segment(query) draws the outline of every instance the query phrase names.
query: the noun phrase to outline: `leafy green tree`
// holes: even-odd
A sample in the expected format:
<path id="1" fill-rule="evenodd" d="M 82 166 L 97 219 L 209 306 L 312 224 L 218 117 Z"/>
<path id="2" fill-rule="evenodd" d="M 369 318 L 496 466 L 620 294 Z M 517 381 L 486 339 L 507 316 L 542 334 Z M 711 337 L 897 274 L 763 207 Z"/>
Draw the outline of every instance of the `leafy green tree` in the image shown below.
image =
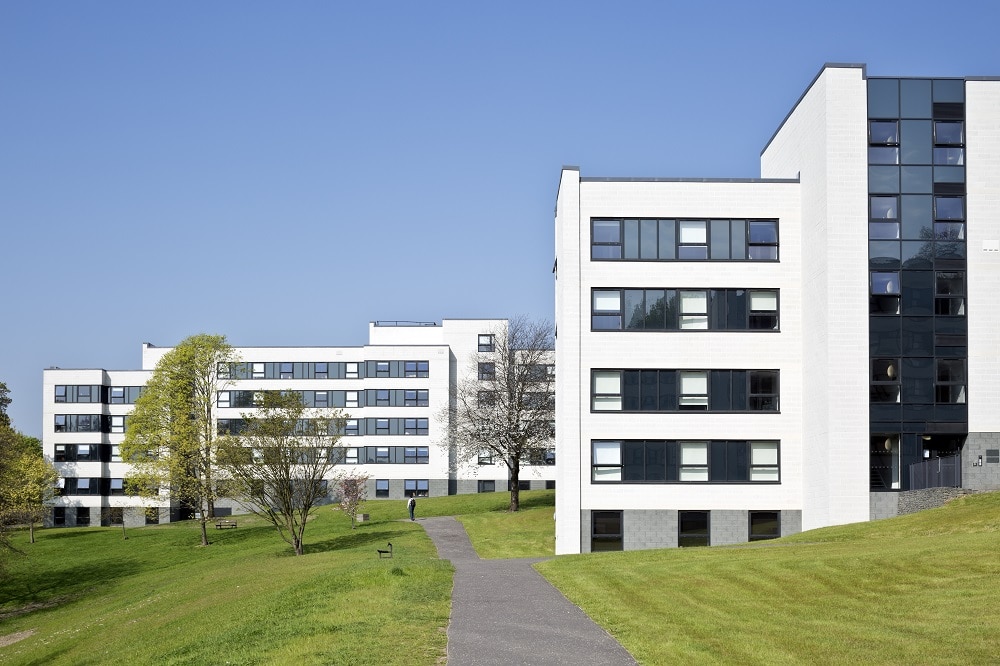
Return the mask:
<path id="1" fill-rule="evenodd" d="M 329 494 L 328 479 L 337 463 L 343 459 L 343 450 L 337 447 L 344 424 L 342 413 L 307 409 L 298 392 L 267 392 L 260 394 L 261 404 L 254 412 L 243 413 L 243 432 L 220 440 L 218 460 L 230 494 L 248 510 L 268 520 L 298 556 L 304 554 L 303 537 L 308 517 Z"/>
<path id="2" fill-rule="evenodd" d="M 224 336 L 200 334 L 186 339 L 165 354 L 157 364 L 129 419 L 125 438 L 120 448 L 122 458 L 132 464 L 128 484 L 129 491 L 148 497 L 170 500 L 183 508 L 196 513 L 200 523 L 202 545 L 208 545 L 207 523 L 214 517 L 216 448 L 218 441 L 215 419 L 217 392 L 225 387 L 231 364 L 236 361 L 235 354 Z"/>
<path id="3" fill-rule="evenodd" d="M 485 453 L 502 461 L 507 466 L 511 485 L 509 511 L 519 511 L 519 478 L 521 467 L 533 457 L 543 458 L 553 445 L 554 397 L 553 351 L 553 332 L 550 324 L 517 317 L 492 333 L 492 346 L 476 353 L 470 361 L 469 379 L 458 384 L 455 401 L 442 416 L 449 425 L 449 440 L 438 443 L 445 448 L 453 447 L 456 463 L 472 464 Z"/>
<path id="4" fill-rule="evenodd" d="M 58 474 L 52 465 L 38 453 L 26 447 L 14 461 L 10 468 L 14 475 L 10 483 L 4 483 L 3 492 L 5 496 L 2 501 L 7 519 L 29 525 L 30 543 L 35 543 L 34 530 L 35 524 L 43 521 L 47 507 L 47 503 L 55 497 Z"/>
<path id="5" fill-rule="evenodd" d="M 11 422 L 8 414 L 7 413 L 7 407 L 11 404 L 12 400 L 9 396 L 10 391 L 5 382 L 0 382 L 0 428 L 11 428 Z"/>

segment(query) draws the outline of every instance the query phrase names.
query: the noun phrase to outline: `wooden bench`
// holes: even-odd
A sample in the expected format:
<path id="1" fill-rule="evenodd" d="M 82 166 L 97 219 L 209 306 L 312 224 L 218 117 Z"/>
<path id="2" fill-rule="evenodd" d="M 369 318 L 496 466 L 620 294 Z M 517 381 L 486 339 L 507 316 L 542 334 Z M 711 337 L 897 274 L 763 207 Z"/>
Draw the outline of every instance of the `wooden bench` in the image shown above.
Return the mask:
<path id="1" fill-rule="evenodd" d="M 392 542 L 387 542 L 387 549 L 378 549 L 377 551 L 379 559 L 386 558 L 393 558 Z"/>
<path id="2" fill-rule="evenodd" d="M 237 523 L 235 520 L 221 519 L 216 521 L 215 525 L 217 529 L 232 528 L 237 528 Z"/>

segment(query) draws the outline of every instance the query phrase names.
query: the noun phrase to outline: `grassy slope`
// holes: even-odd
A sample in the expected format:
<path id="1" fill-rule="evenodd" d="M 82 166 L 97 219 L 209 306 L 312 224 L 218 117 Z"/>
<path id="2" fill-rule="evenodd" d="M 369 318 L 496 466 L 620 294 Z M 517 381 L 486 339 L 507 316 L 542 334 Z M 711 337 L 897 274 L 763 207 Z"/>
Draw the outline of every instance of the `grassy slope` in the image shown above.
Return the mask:
<path id="1" fill-rule="evenodd" d="M 435 548 L 419 525 L 407 521 L 403 501 L 371 501 L 363 508 L 373 519 L 351 532 L 348 519 L 338 511 L 322 508 L 305 531 L 306 555 L 297 559 L 271 528 L 255 517 L 240 516 L 237 530 L 211 530 L 212 546 L 201 549 L 196 524 L 184 523 L 127 530 L 130 538 L 123 542 L 119 528 L 84 528 L 41 530 L 36 544 L 29 545 L 24 534 L 15 535 L 15 544 L 30 556 L 9 561 L 9 577 L 0 578 L 0 637 L 26 630 L 36 631 L 30 638 L 0 648 L 0 664 L 100 664 L 115 661 L 132 664 L 233 663 L 436 664 L 445 652 L 453 568 L 437 559 Z M 530 514 L 551 543 L 553 491 L 522 492 L 523 515 L 511 516 L 505 512 L 510 495 L 502 493 L 418 499 L 417 517 L 477 514 L 480 525 L 516 533 L 504 541 L 516 557 L 536 554 L 540 540 L 519 527 Z M 378 560 L 375 549 L 393 541 L 395 558 Z M 547 523 L 536 518 L 546 513 Z"/>
<path id="2" fill-rule="evenodd" d="M 537 565 L 540 571 L 609 631 L 643 663 L 869 663 L 892 664 L 938 663 L 996 663 L 1000 658 L 1000 518 L 1000 492 L 957 500 L 945 507 L 896 519 L 817 530 L 761 545 L 725 548 L 646 551 L 562 557 Z"/>

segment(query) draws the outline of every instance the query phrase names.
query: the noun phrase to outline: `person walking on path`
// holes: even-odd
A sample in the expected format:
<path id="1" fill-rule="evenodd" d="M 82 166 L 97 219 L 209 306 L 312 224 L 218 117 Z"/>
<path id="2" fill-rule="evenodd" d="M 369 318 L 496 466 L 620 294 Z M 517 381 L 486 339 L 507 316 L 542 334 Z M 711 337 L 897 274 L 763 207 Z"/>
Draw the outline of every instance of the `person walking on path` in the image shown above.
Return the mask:
<path id="1" fill-rule="evenodd" d="M 415 497 L 411 496 L 407 502 L 407 506 L 410 520 L 413 521 L 415 520 Z"/>

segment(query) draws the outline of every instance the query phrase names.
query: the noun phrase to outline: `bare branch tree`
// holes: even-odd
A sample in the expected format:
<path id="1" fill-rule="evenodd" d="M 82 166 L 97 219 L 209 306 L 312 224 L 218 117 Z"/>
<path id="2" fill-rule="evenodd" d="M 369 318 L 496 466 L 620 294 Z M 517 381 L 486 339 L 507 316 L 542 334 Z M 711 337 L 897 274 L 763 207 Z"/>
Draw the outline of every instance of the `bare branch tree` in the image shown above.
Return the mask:
<path id="1" fill-rule="evenodd" d="M 528 462 L 532 456 L 543 456 L 553 445 L 554 392 L 553 337 L 551 324 L 518 316 L 492 334 L 492 348 L 482 349 L 471 358 L 467 379 L 459 382 L 454 401 L 445 416 L 449 425 L 450 442 L 441 442 L 445 446 L 453 445 L 458 463 L 473 463 L 484 451 L 503 461 L 510 473 L 510 511 L 519 511 L 519 478 L 522 464 Z"/>
<path id="2" fill-rule="evenodd" d="M 307 520 L 322 500 L 329 495 L 328 478 L 335 465 L 343 459 L 343 450 L 337 446 L 344 427 L 344 419 L 340 412 L 322 414 L 316 410 L 307 410 L 298 392 L 268 392 L 261 393 L 262 404 L 255 412 L 243 414 L 243 428 L 241 433 L 220 439 L 218 455 L 219 468 L 228 477 L 224 483 L 226 494 L 230 495 L 248 510 L 268 520 L 298 556 L 304 554 L 303 537 Z"/>

